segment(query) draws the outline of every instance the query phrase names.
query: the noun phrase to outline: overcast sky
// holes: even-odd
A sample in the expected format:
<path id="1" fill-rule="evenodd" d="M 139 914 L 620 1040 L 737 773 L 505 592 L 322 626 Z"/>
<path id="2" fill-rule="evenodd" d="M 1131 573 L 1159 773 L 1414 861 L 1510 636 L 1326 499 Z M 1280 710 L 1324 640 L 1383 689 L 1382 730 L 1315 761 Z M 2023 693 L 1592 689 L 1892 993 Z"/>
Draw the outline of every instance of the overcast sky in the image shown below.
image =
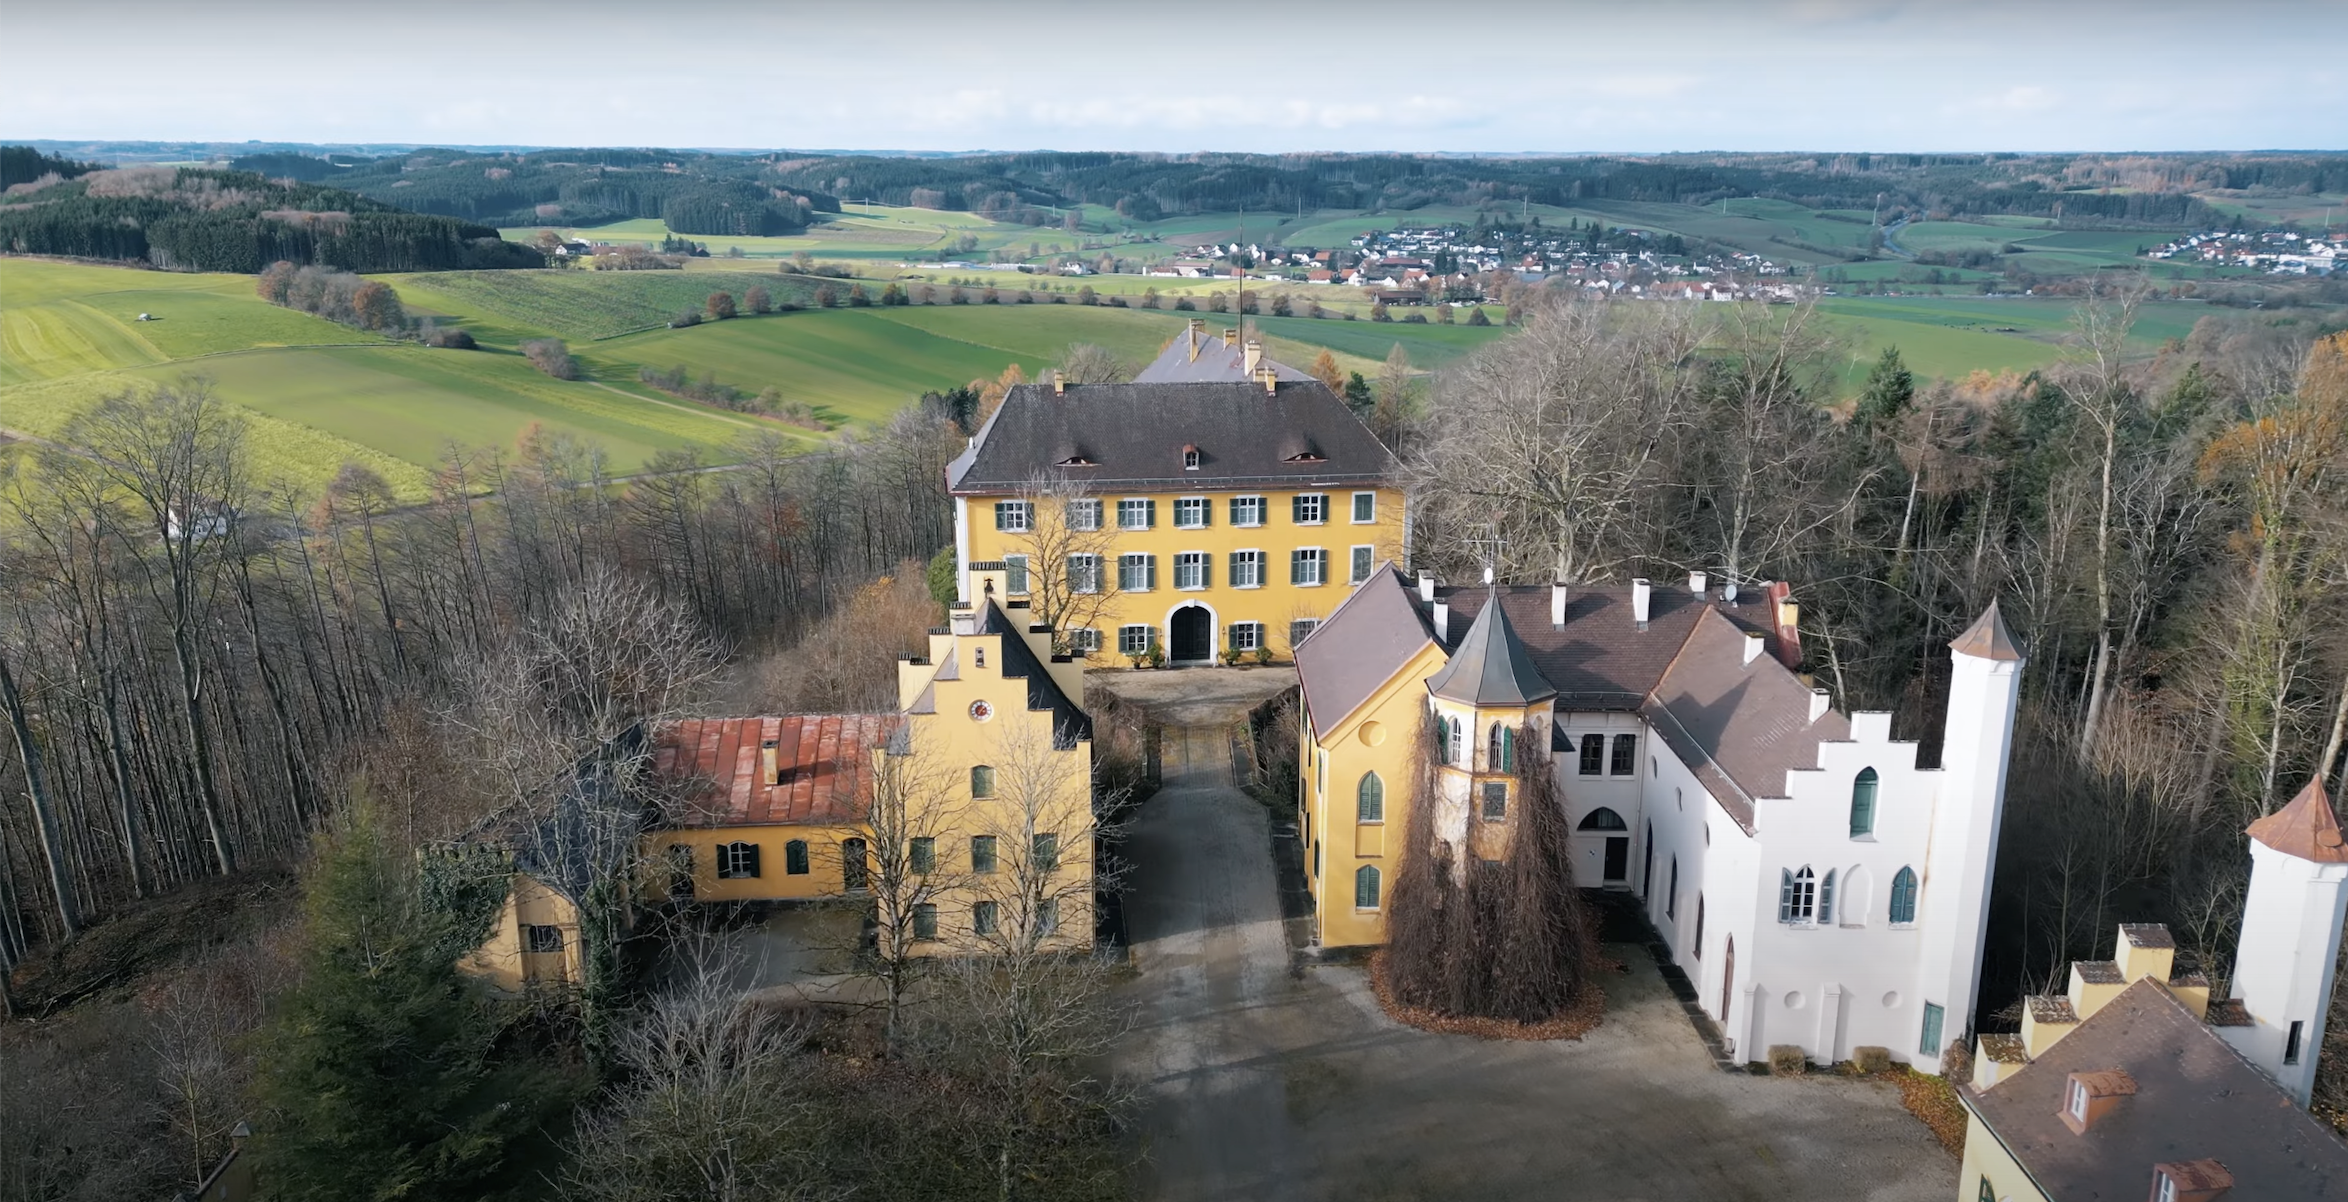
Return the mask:
<path id="1" fill-rule="evenodd" d="M 1054 0 L 895 0 L 510 3 L 494 0 L 356 5 L 326 0 L 10 0 L 0 11 L 11 66 L 0 88 L 0 138 L 909 149 L 1346 150 L 1525 152 L 1752 150 L 2148 150 L 2348 147 L 2348 70 L 2339 51 L 2348 0 L 2238 0 L 2223 4 L 1822 0 L 1416 3 L 1061 3 Z"/>

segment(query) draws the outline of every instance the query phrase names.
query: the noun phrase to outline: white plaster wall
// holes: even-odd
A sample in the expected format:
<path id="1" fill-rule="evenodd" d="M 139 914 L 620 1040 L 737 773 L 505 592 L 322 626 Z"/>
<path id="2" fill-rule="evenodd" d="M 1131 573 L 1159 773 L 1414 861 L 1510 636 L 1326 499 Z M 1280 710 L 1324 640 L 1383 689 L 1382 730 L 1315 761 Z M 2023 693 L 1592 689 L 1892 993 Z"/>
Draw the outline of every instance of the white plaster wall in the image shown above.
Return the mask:
<path id="1" fill-rule="evenodd" d="M 1771 1044 L 1796 1044 L 1821 1064 L 1850 1059 L 1855 1046 L 1886 1046 L 1896 1061 L 1916 1061 L 1924 1003 L 1916 984 L 1933 884 L 1925 875 L 1944 774 L 1917 769 L 1915 743 L 1889 739 L 1889 714 L 1861 712 L 1851 717 L 1852 740 L 1821 744 L 1818 769 L 1789 772 L 1786 797 L 1760 800 L 1757 819 L 1758 868 L 1750 901 L 1757 922 L 1750 968 L 1739 965 L 1762 995 L 1747 1059 L 1760 1059 Z M 1822 884 L 1828 870 L 1836 873 L 1835 911 L 1831 923 L 1777 921 L 1781 872 L 1806 866 Z M 1853 786 L 1859 771 L 1872 767 L 1879 777 L 1872 835 L 1853 838 L 1848 827 Z M 1918 924 L 1896 929 L 1889 924 L 1890 882 L 1903 866 L 1919 875 Z M 1854 871 L 1865 880 L 1856 893 L 1849 887 Z M 1946 1026 L 1943 1040 L 1956 1037 L 1957 1028 Z"/>
<path id="2" fill-rule="evenodd" d="M 1645 843 L 1642 815 L 1647 758 L 1652 748 L 1651 731 L 1635 713 L 1571 711 L 1558 714 L 1555 720 L 1573 746 L 1569 750 L 1553 752 L 1555 769 L 1566 804 L 1575 884 L 1584 888 L 1604 885 L 1603 866 L 1606 832 L 1581 832 L 1578 827 L 1589 814 L 1601 807 L 1613 809 L 1630 828 L 1631 844 L 1625 883 L 1643 897 L 1642 865 Z M 1641 741 L 1633 775 L 1624 776 L 1583 776 L 1578 773 L 1580 736 L 1594 732 L 1607 738 L 1610 758 L 1613 737 L 1627 732 Z M 1658 882 L 1666 875 L 1664 866 L 1657 867 Z"/>
<path id="3" fill-rule="evenodd" d="M 2348 865 L 2315 863 L 2251 841 L 2252 879 L 2245 903 L 2232 991 L 2254 1018 L 2253 1026 L 2217 1028 L 2243 1055 L 2275 1078 L 2304 1108 L 2309 1102 L 2348 905 Z M 2284 1064 L 2289 1024 L 2303 1022 L 2298 1064 Z"/>
<path id="4" fill-rule="evenodd" d="M 1757 845 L 1680 760 L 1634 715 L 1623 715 L 1643 732 L 1638 777 L 1638 815 L 1624 814 L 1641 837 L 1652 824 L 1655 866 L 1652 888 L 1640 889 L 1639 847 L 1635 847 L 1631 886 L 1642 894 L 1649 919 L 1664 936 L 1675 965 L 1690 977 L 1704 1011 L 1724 1026 L 1742 1054 L 1750 1043 L 1735 1034 L 1748 1009 L 1743 996 L 1755 973 L 1753 882 L 1759 865 Z M 1734 998 L 1723 1013 L 1726 951 L 1732 939 L 1736 950 Z M 1670 865 L 1677 856 L 1680 883 L 1676 915 L 1670 913 Z M 1699 907 L 1703 914 L 1700 948 L 1696 945 Z"/>

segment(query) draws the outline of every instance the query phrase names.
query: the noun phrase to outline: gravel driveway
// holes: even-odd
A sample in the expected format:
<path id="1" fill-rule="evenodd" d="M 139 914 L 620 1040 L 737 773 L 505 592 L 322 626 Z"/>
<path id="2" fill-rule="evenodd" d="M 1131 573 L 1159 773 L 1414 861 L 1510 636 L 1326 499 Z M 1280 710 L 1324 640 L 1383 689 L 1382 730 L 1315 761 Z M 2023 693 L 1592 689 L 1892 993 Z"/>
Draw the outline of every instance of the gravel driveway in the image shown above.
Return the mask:
<path id="1" fill-rule="evenodd" d="M 1901 1107 L 1892 1085 L 1841 1078 L 1762 1079 L 1716 1069 L 1642 947 L 1608 945 L 1629 972 L 1609 978 L 1606 1022 L 1582 1042 L 1493 1043 L 1402 1028 L 1379 1013 L 1359 967 L 1320 964 L 1294 970 L 1280 916 L 1264 807 L 1227 784 L 1228 758 L 1216 731 L 1167 731 L 1165 787 L 1142 806 L 1126 850 L 1135 868 L 1127 908 L 1141 1018 L 1122 1056 L 1122 1067 L 1145 1088 L 1143 1197 L 1159 1199 L 1587 1199 L 1614 1202 L 1768 1199 L 1946 1202 L 1955 1196 L 1956 1162 Z"/>

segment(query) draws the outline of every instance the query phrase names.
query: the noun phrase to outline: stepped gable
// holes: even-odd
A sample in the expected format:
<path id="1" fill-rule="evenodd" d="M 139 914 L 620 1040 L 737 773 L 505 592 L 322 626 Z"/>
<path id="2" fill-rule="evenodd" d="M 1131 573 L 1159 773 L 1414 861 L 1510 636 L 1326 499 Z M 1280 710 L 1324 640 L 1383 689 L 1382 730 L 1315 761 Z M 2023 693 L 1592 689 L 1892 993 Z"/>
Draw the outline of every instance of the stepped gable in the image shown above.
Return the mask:
<path id="1" fill-rule="evenodd" d="M 1062 691 L 1028 645 L 1011 618 L 989 597 L 982 601 L 983 610 L 979 626 L 980 632 L 1001 636 L 1000 675 L 1006 680 L 1024 680 L 1027 707 L 1031 712 L 1048 710 L 1053 713 L 1053 742 L 1055 749 L 1064 750 L 1092 737 L 1091 718 Z"/>
<path id="2" fill-rule="evenodd" d="M 869 796 L 872 751 L 887 742 L 902 720 L 894 713 L 684 719 L 662 728 L 655 737 L 653 771 L 688 787 L 680 826 L 790 825 L 844 825 L 863 818 Z M 774 741 L 777 781 L 762 780 L 762 744 Z"/>
<path id="3" fill-rule="evenodd" d="M 1954 651 L 1979 658 L 2006 661 L 2020 661 L 2025 658 L 2002 619 L 1997 601 L 1993 598 L 1988 606 L 1970 627 L 1949 644 Z"/>
<path id="4" fill-rule="evenodd" d="M 1802 680 L 1766 653 L 1745 661 L 1746 631 L 1715 610 L 1704 612 L 1641 712 L 1671 749 L 1746 830 L 1753 830 L 1755 799 L 1786 796 L 1788 771 L 1817 768 L 1819 745 L 1851 737 L 1848 717 L 1831 709 L 1811 719 L 1812 692 Z"/>
<path id="5" fill-rule="evenodd" d="M 1535 667 L 1508 619 L 1506 604 L 1485 604 L 1444 666 L 1426 682 L 1431 695 L 1473 706 L 1523 707 L 1555 696 L 1558 692 Z"/>
<path id="6" fill-rule="evenodd" d="M 1271 392 L 1259 383 L 1153 383 L 1015 386 L 966 449 L 947 465 L 948 488 L 957 495 L 1015 494 L 1040 477 L 1109 489 L 1188 490 L 1367 486 L 1385 483 L 1397 473 L 1396 459 L 1338 397 L 1317 381 L 1279 381 Z M 1199 467 L 1184 470 L 1184 450 L 1199 451 Z"/>
<path id="7" fill-rule="evenodd" d="M 2222 1163 L 2234 1180 L 2230 1197 L 2253 1199 L 2348 1197 L 2348 1147 L 2201 1021 L 2158 981 L 2146 976 L 2127 987 L 2026 1065 L 2001 1072 L 1991 1088 L 1962 1087 L 1964 1102 L 2050 1199 L 2146 1198 L 2157 1166 L 2212 1160 Z M 2061 1119 L 2072 1075 L 2116 1072 L 2132 1078 L 2136 1092 L 2118 1099 L 2079 1132 Z"/>
<path id="8" fill-rule="evenodd" d="M 1415 655 L 1433 641 L 1433 631 L 1409 584 L 1390 563 L 1382 563 L 1294 651 L 1307 713 L 1317 737 L 1324 737 L 1393 677 Z"/>
<path id="9" fill-rule="evenodd" d="M 2348 863 L 2348 849 L 2335 811 L 2318 778 L 2310 781 L 2293 800 L 2281 809 L 2250 824 L 2245 831 L 2252 838 L 2274 850 L 2313 862 L 2326 863 Z"/>

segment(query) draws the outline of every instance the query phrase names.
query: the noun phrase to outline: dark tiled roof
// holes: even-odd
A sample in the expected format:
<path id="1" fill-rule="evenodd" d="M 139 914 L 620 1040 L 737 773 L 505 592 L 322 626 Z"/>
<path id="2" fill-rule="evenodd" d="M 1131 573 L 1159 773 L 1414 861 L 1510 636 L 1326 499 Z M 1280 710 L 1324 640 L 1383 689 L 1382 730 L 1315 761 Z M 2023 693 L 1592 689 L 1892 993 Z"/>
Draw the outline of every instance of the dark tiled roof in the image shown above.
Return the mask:
<path id="1" fill-rule="evenodd" d="M 1811 719 L 1812 694 L 1798 677 L 1764 653 L 1745 663 L 1746 632 L 1717 612 L 1704 612 L 1642 712 L 1670 748 L 1745 829 L 1754 829 L 1753 802 L 1760 798 L 1786 796 L 1788 771 L 1817 767 L 1820 743 L 1849 739 L 1850 727 L 1846 716 L 1831 710 Z"/>
<path id="2" fill-rule="evenodd" d="M 1961 1089 L 1965 1102 L 2047 1196 L 2061 1202 L 2083 1199 L 2141 1199 L 2150 1193 L 2154 1165 L 2211 1159 L 2222 1162 L 2235 1181 L 2233 1196 L 2248 1199 L 2348 1199 L 2348 1146 L 2198 1020 L 2159 983 L 2144 978 L 2129 987 L 2034 1060 L 1985 1090 Z M 2136 1094 L 2122 1099 L 2083 1133 L 2074 1134 L 2059 1118 L 2070 1075 L 2116 1070 L 2127 1073 L 2137 1084 Z"/>
<path id="3" fill-rule="evenodd" d="M 1502 586 L 1502 603 L 1535 668 L 1559 692 L 1559 709 L 1634 709 L 1660 683 L 1708 605 L 1741 628 L 1772 634 L 1770 607 L 1758 591 L 1744 591 L 1736 603 L 1722 602 L 1715 590 L 1702 599 L 1682 588 L 1657 586 L 1651 590 L 1648 622 L 1642 627 L 1634 621 L 1630 586 L 1570 586 L 1564 628 L 1553 629 L 1550 620 L 1551 585 Z M 1457 643 L 1487 599 L 1486 588 L 1438 588 L 1437 597 L 1451 605 L 1450 628 Z"/>
<path id="4" fill-rule="evenodd" d="M 502 841 L 511 848 L 515 867 L 583 906 L 589 888 L 598 880 L 625 867 L 648 817 L 626 787 L 631 767 L 644 754 L 644 731 L 633 726 L 598 753 L 580 761 L 566 778 L 554 808 L 546 818 L 508 830 Z"/>
<path id="5" fill-rule="evenodd" d="M 1249 380 L 1244 345 L 1227 343 L 1217 334 L 1191 327 L 1179 333 L 1163 351 L 1134 377 L 1135 383 L 1223 383 Z M 1279 380 L 1302 381 L 1312 379 L 1308 374 L 1266 357 L 1260 357 L 1259 366 L 1272 369 Z"/>
<path id="6" fill-rule="evenodd" d="M 2028 1062 L 2026 1044 L 2018 1034 L 1994 1033 L 1980 1036 L 1978 1042 L 1980 1056 L 2000 1064 L 2022 1064 Z"/>
<path id="7" fill-rule="evenodd" d="M 1508 606 L 1487 604 L 1481 609 L 1444 667 L 1427 681 L 1428 690 L 1432 695 L 1474 706 L 1523 706 L 1554 696 L 1557 692 L 1534 666 L 1507 617 Z"/>
<path id="8" fill-rule="evenodd" d="M 1409 659 L 1433 641 L 1432 630 L 1407 581 L 1389 564 L 1382 564 L 1294 650 L 1308 715 L 1317 737 L 1323 737 L 1394 675 Z"/>
<path id="9" fill-rule="evenodd" d="M 2069 998 L 2063 995 L 2030 995 L 2024 999 L 2034 1021 L 2043 1024 L 2075 1024 L 2080 1020 Z"/>
<path id="10" fill-rule="evenodd" d="M 2074 961 L 2072 966 L 2083 982 L 2090 984 L 2110 985 L 2126 983 L 2126 978 L 2116 961 L 2087 961 Z"/>
<path id="11" fill-rule="evenodd" d="M 1065 750 L 1093 736 L 1089 716 L 1066 696 L 1028 646 L 1011 618 L 989 598 L 982 602 L 981 630 L 986 633 L 1000 635 L 1002 651 L 1000 673 L 1006 679 L 1022 679 L 1026 682 L 1027 708 L 1032 712 L 1049 710 L 1053 715 L 1053 740 L 1055 748 Z"/>
<path id="12" fill-rule="evenodd" d="M 2271 849 L 2314 862 L 2348 862 L 2348 841 L 2344 841 L 2338 818 L 2318 778 L 2313 780 L 2285 807 L 2252 823 L 2246 830 L 2249 835 Z"/>
<path id="13" fill-rule="evenodd" d="M 1273 394 L 1253 382 L 1205 384 L 1163 383 L 1071 385 L 1062 393 L 1045 384 L 1015 386 L 966 450 L 947 465 L 949 487 L 957 494 L 996 495 L 1018 491 L 1040 476 L 1085 483 L 1104 489 L 1290 488 L 1382 483 L 1396 474 L 1395 458 L 1334 394 L 1317 381 L 1281 382 Z M 1202 457 L 1197 471 L 1183 470 L 1183 448 L 1195 447 Z M 1091 466 L 1058 467 L 1077 459 Z"/>
<path id="14" fill-rule="evenodd" d="M 872 750 L 884 745 L 901 720 L 895 713 L 683 719 L 659 731 L 654 754 L 654 771 L 687 786 L 682 824 L 700 826 L 775 825 L 843 825 L 861 820 L 867 807 Z M 761 744 L 775 741 L 779 782 L 761 780 Z"/>
<path id="15" fill-rule="evenodd" d="M 2165 924 L 2150 923 L 2146 924 L 2121 924 L 2120 932 L 2131 947 L 2149 949 L 2173 949 L 2175 945 L 2173 936 Z"/>

